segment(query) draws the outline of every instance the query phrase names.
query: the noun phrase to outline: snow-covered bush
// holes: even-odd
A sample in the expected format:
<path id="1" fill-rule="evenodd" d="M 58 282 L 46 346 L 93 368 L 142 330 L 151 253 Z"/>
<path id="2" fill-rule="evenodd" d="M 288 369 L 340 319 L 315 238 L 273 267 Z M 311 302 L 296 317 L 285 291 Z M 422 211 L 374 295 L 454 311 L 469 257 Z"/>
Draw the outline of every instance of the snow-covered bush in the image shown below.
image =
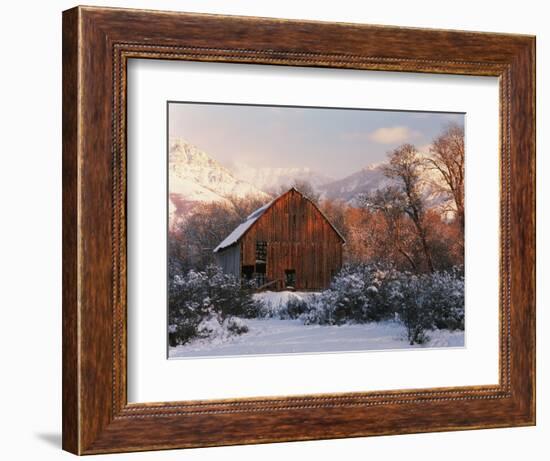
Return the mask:
<path id="1" fill-rule="evenodd" d="M 308 305 L 307 300 L 299 297 L 292 297 L 288 299 L 286 305 L 286 309 L 282 313 L 283 317 L 280 318 L 296 319 L 308 311 Z"/>
<path id="2" fill-rule="evenodd" d="M 360 323 L 396 319 L 406 325 L 408 342 L 415 344 L 427 342 L 430 331 L 438 329 L 464 330 L 464 277 L 461 268 L 449 271 L 421 274 L 402 272 L 366 264 L 345 266 L 334 278 L 329 288 L 319 293 L 279 292 L 264 292 L 252 294 L 252 287 L 244 286 L 233 276 L 226 274 L 217 266 L 208 266 L 205 271 L 189 271 L 184 277 L 176 276 L 170 281 L 169 298 L 169 337 L 171 346 L 183 344 L 194 338 L 223 338 L 248 332 L 248 328 L 241 318 L 260 318 L 299 319 L 306 324 L 337 325 L 348 323 Z"/>
<path id="3" fill-rule="evenodd" d="M 464 278 L 462 271 L 457 268 L 450 271 L 431 274 L 429 286 L 430 296 L 429 308 L 433 313 L 433 327 L 440 329 L 457 330 L 464 330 L 465 324 L 465 319 Z"/>
<path id="4" fill-rule="evenodd" d="M 336 304 L 337 303 L 335 293 L 331 290 L 326 290 L 326 291 L 313 295 L 308 303 L 307 309 L 300 317 L 306 325 L 312 324 L 329 325 L 337 324 L 334 320 L 334 312 Z"/>
<path id="5" fill-rule="evenodd" d="M 391 279 L 392 273 L 381 269 L 373 265 L 362 264 L 358 265 L 347 265 L 334 277 L 329 289 L 313 297 L 303 318 L 306 323 L 333 324 L 338 325 L 352 321 L 358 323 L 382 320 L 391 317 L 392 311 L 386 295 L 387 280 Z"/>
<path id="6" fill-rule="evenodd" d="M 197 333 L 195 337 L 189 339 L 203 339 L 207 338 L 209 342 L 215 341 L 224 342 L 229 338 L 236 335 L 240 335 L 249 331 L 248 327 L 241 318 L 235 317 L 229 317 L 222 321 L 218 315 L 211 315 L 200 322 L 197 328 Z"/>
<path id="7" fill-rule="evenodd" d="M 404 324 L 407 330 L 407 338 L 411 345 L 424 343 L 430 340 L 426 332 L 432 328 L 433 322 L 433 314 L 428 305 L 430 293 L 426 288 L 428 280 L 428 276 L 405 273 L 400 273 L 392 283 L 391 297 L 391 301 L 399 318 Z"/>
<path id="8" fill-rule="evenodd" d="M 429 338 L 428 331 L 436 329 L 463 330 L 465 314 L 464 309 L 464 278 L 460 269 L 454 269 L 450 271 L 416 275 L 407 273 L 399 273 L 391 283 L 390 301 L 394 306 L 399 318 L 406 326 L 409 340 L 411 344 L 426 342 Z"/>
<path id="9" fill-rule="evenodd" d="M 446 329 L 451 330 L 464 329 L 464 278 L 460 268 L 449 271 L 424 274 L 415 274 L 380 268 L 374 265 L 359 264 L 346 266 L 334 279 L 329 289 L 310 297 L 301 317 L 305 324 L 318 324 L 339 325 L 350 322 L 361 323 L 397 318 L 407 327 L 408 340 L 413 344 L 425 343 L 428 339 L 428 331 L 436 329 Z"/>
<path id="10" fill-rule="evenodd" d="M 282 291 L 283 292 L 264 291 L 253 295 L 253 299 L 256 301 L 255 306 L 257 310 L 255 318 L 276 318 L 284 320 L 289 319 L 296 319 L 309 309 L 309 299 L 312 295 L 311 293 Z"/>
<path id="11" fill-rule="evenodd" d="M 248 327 L 241 318 L 236 317 L 232 317 L 226 320 L 227 330 L 231 333 L 236 335 L 240 335 L 245 333 L 249 331 Z"/>
<path id="12" fill-rule="evenodd" d="M 183 344 L 194 338 L 204 338 L 219 335 L 219 327 L 233 334 L 242 334 L 246 329 L 234 322 L 228 322 L 235 316 L 249 317 L 255 314 L 256 308 L 249 289 L 242 286 L 240 281 L 231 275 L 223 273 L 220 267 L 211 264 L 203 271 L 190 270 L 185 276 L 175 275 L 169 282 L 169 341 L 172 346 Z"/>

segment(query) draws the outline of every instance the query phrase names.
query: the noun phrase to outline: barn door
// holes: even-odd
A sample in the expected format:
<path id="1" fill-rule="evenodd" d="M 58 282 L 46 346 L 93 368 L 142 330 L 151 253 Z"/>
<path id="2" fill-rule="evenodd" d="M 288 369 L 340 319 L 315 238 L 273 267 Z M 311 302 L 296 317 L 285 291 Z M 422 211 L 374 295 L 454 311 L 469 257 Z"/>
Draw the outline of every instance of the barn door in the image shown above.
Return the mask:
<path id="1" fill-rule="evenodd" d="M 254 266 L 252 265 L 243 265 L 242 268 L 242 278 L 246 280 L 250 280 L 253 278 L 254 272 Z"/>
<path id="2" fill-rule="evenodd" d="M 285 270 L 285 288 L 290 289 L 295 289 L 296 283 L 296 273 L 295 269 L 289 269 Z"/>

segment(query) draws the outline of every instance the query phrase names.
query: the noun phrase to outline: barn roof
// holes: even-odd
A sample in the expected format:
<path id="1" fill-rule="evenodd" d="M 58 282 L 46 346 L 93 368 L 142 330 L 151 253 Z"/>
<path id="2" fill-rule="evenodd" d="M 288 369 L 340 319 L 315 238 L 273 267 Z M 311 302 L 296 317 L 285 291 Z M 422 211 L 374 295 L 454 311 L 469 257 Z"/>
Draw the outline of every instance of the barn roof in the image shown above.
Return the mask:
<path id="1" fill-rule="evenodd" d="M 273 203 L 274 203 L 275 199 L 259 208 L 249 215 L 245 221 L 237 226 L 214 250 L 215 253 L 234 244 L 240 240 L 240 239 L 246 232 L 264 213 Z"/>
<path id="2" fill-rule="evenodd" d="M 294 187 L 288 191 L 266 204 L 256 210 L 248 216 L 244 222 L 240 224 L 212 251 L 217 252 L 237 243 L 254 224 L 277 200 L 293 190 L 297 192 L 304 197 L 309 200 L 327 221 L 344 243 L 345 241 L 344 237 L 341 234 L 332 224 L 323 212 L 319 209 L 317 205 Z"/>

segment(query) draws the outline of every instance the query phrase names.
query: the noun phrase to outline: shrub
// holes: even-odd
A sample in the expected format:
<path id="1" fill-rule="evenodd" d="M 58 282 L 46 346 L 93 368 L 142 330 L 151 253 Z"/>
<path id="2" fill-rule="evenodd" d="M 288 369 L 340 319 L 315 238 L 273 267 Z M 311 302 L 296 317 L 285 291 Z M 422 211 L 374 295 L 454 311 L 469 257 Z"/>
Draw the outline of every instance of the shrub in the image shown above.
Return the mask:
<path id="1" fill-rule="evenodd" d="M 237 325 L 236 321 L 228 322 L 235 316 L 252 317 L 257 309 L 247 286 L 243 287 L 238 279 L 231 275 L 223 273 L 220 267 L 212 265 L 201 271 L 189 270 L 185 276 L 176 275 L 169 282 L 169 342 L 171 346 L 188 343 L 191 339 L 217 336 L 221 327 L 233 334 L 241 334 L 245 331 L 246 325 Z"/>
<path id="2" fill-rule="evenodd" d="M 345 266 L 334 279 L 329 289 L 311 297 L 301 316 L 305 324 L 320 324 L 339 325 L 349 322 L 362 323 L 396 318 L 404 324 L 407 330 L 407 337 L 411 344 L 422 344 L 429 340 L 428 331 L 435 329 L 464 330 L 464 277 L 460 267 L 449 271 L 424 274 L 416 274 L 401 272 L 372 265 L 361 264 Z"/>
<path id="3" fill-rule="evenodd" d="M 402 272 L 374 265 L 345 265 L 334 278 L 329 288 L 321 293 L 302 294 L 294 293 L 282 293 L 280 297 L 262 293 L 252 296 L 252 286 L 244 285 L 233 276 L 226 274 L 217 266 L 209 266 L 203 271 L 189 271 L 184 277 L 176 276 L 169 283 L 169 340 L 171 346 L 188 343 L 191 339 L 222 337 L 246 333 L 249 329 L 240 318 L 273 317 L 283 319 L 300 319 L 306 324 L 339 325 L 350 322 L 362 323 L 396 318 L 404 324 L 410 344 L 422 344 L 429 340 L 429 331 L 435 329 L 464 330 L 464 276 L 461 268 L 455 268 L 449 271 L 421 274 Z"/>
<path id="4" fill-rule="evenodd" d="M 255 318 L 275 318 L 284 319 L 297 319 L 309 309 L 308 299 L 311 297 L 311 294 L 298 293 L 292 292 L 276 292 L 266 291 L 253 295 L 254 303 L 256 310 Z"/>
<path id="5" fill-rule="evenodd" d="M 231 333 L 235 335 L 240 335 L 245 333 L 249 331 L 249 329 L 247 325 L 242 321 L 242 319 L 235 317 L 233 317 L 227 320 L 227 330 Z"/>
<path id="6" fill-rule="evenodd" d="M 359 265 L 346 265 L 334 278 L 329 289 L 312 298 L 309 308 L 303 317 L 306 323 L 332 324 L 339 325 L 350 321 L 358 323 L 382 320 L 393 317 L 392 305 L 388 302 L 387 283 L 391 278 L 393 274 L 390 270 L 383 270 L 373 265 L 361 264 Z"/>
<path id="7" fill-rule="evenodd" d="M 464 277 L 462 272 L 458 267 L 450 271 L 432 274 L 429 286 L 430 292 L 430 297 L 429 308 L 433 313 L 433 327 L 440 329 L 457 330 L 464 330 L 465 326 L 465 316 Z"/>
<path id="8" fill-rule="evenodd" d="M 395 311 L 407 329 L 407 338 L 411 345 L 425 343 L 430 339 L 426 332 L 432 328 L 432 312 L 427 308 L 428 294 L 425 289 L 425 285 L 426 277 L 409 274 L 401 274 L 392 282 L 393 288 L 391 294 L 391 298 L 395 306 Z"/>
<path id="9" fill-rule="evenodd" d="M 395 311 L 406 327 L 408 339 L 411 344 L 421 344 L 429 340 L 428 331 L 435 329 L 464 330 L 464 277 L 458 268 L 451 271 L 417 275 L 406 273 L 398 273 L 391 283 L 390 301 L 395 305 Z"/>
<path id="10" fill-rule="evenodd" d="M 290 297 L 286 303 L 285 309 L 281 311 L 281 318 L 296 319 L 298 318 L 308 311 L 309 307 L 307 302 L 305 299 L 298 297 Z"/>

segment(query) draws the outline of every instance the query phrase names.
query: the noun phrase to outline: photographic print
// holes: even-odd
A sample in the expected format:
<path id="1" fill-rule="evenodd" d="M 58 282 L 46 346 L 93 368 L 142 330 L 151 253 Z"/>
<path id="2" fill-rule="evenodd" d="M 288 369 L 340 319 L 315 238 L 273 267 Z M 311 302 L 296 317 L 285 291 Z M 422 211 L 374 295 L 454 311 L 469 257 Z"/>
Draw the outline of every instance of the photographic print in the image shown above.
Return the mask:
<path id="1" fill-rule="evenodd" d="M 167 196 L 168 218 L 168 318 L 168 358 L 214 357 L 274 354 L 345 352 L 379 350 L 463 347 L 465 330 L 464 281 L 464 113 L 451 113 L 338 108 L 168 102 L 168 179 Z"/>

